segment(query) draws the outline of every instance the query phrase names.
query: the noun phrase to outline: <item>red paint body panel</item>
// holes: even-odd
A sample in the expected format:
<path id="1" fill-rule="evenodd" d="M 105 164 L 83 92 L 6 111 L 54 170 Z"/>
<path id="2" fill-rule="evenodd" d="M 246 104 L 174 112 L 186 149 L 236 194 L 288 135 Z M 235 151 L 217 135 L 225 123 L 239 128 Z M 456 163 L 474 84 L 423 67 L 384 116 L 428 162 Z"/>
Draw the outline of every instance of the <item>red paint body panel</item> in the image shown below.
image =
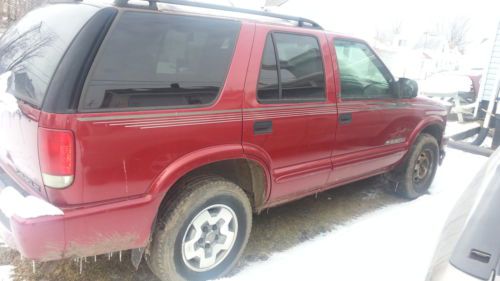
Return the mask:
<path id="1" fill-rule="evenodd" d="M 65 213 L 63 216 L 58 216 L 27 219 L 16 217 L 11 218 L 9 231 L 2 229 L 3 234 L 9 244 L 17 249 L 25 258 L 39 260 L 54 260 L 78 256 L 82 257 L 103 254 L 109 252 L 142 247 L 146 246 L 149 240 L 151 227 L 155 218 L 155 214 L 163 197 L 148 195 L 139 198 L 107 204 L 77 209 L 63 209 Z"/>
<path id="2" fill-rule="evenodd" d="M 388 171 L 402 160 L 417 135 L 427 126 L 437 124 L 444 129 L 446 118 L 446 111 L 431 101 L 422 98 L 344 102 L 340 97 L 340 80 L 332 35 L 323 31 L 243 21 L 229 73 L 219 97 L 212 105 L 200 108 L 123 112 L 60 114 L 42 112 L 25 105 L 19 110 L 20 118 L 19 124 L 25 131 L 22 148 L 34 162 L 15 166 L 30 166 L 23 171 L 35 182 L 43 186 L 37 154 L 37 127 L 73 131 L 75 138 L 75 172 L 73 184 L 65 189 L 42 188 L 40 192 L 33 192 L 24 179 L 16 175 L 8 161 L 0 158 L 0 163 L 13 179 L 29 192 L 47 200 L 64 211 L 64 215 L 31 219 L 10 218 L 11 230 L 0 227 L 2 235 L 28 259 L 50 260 L 76 256 L 88 256 L 114 251 L 143 247 L 147 245 L 158 209 L 166 193 L 183 176 L 195 169 L 211 163 L 232 159 L 248 159 L 261 167 L 266 175 L 266 202 L 254 208 L 259 210 L 330 188 Z M 326 101 L 295 104 L 259 104 L 256 99 L 257 85 L 263 50 L 267 34 L 276 31 L 315 36 L 320 44 L 325 72 Z M 254 135 L 255 120 L 271 120 L 274 124 L 272 134 Z M 339 126 L 338 113 L 352 112 L 353 120 L 351 124 Z M 13 126 L 13 116 L 8 116 L 3 128 Z M 23 150 L 18 149 L 15 156 L 22 160 Z M 398 143 L 387 144 L 392 140 L 402 140 Z"/>
<path id="3" fill-rule="evenodd" d="M 299 30 L 293 28 L 258 25 L 254 41 L 254 46 L 246 80 L 243 125 L 243 140 L 245 144 L 258 147 L 260 151 L 266 151 L 266 157 L 270 167 L 273 180 L 273 186 L 269 200 L 277 200 L 324 186 L 332 168 L 330 155 L 334 145 L 334 140 L 337 123 L 336 92 L 331 52 L 324 32 L 309 30 Z M 264 46 L 269 32 L 280 32 L 311 35 L 317 38 L 321 49 L 326 77 L 326 101 L 322 102 L 291 104 L 262 104 L 257 101 L 257 84 Z M 253 128 L 255 120 L 268 120 L 273 122 L 273 134 L 254 135 Z"/>

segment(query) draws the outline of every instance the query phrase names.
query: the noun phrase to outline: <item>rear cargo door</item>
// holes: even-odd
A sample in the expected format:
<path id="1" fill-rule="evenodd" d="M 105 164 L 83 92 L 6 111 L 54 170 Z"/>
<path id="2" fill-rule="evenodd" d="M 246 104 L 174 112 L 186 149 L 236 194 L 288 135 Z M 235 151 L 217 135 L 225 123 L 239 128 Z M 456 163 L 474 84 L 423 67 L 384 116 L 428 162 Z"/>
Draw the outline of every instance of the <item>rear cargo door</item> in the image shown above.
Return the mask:
<path id="1" fill-rule="evenodd" d="M 98 9 L 89 5 L 59 4 L 48 6 L 32 11 L 7 31 L 0 41 L 0 166 L 8 173 L 19 181 L 20 185 L 29 191 L 44 194 L 38 155 L 38 121 L 45 94 L 59 63 L 73 39 L 79 31 Z"/>

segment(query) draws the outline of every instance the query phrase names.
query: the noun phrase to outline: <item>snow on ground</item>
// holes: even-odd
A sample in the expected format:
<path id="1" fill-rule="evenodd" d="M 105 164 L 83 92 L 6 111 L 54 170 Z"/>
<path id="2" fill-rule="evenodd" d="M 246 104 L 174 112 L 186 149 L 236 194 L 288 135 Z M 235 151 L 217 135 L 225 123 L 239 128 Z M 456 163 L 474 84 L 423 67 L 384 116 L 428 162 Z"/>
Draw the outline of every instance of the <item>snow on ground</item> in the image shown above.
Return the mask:
<path id="1" fill-rule="evenodd" d="M 0 281 L 10 281 L 12 280 L 11 275 L 14 269 L 14 267 L 10 265 L 3 265 L 1 266 L 0 267 Z"/>
<path id="2" fill-rule="evenodd" d="M 464 132 L 470 129 L 476 128 L 481 126 L 481 124 L 474 122 L 463 123 L 457 122 L 447 122 L 445 134 L 445 136 L 450 137 L 456 134 Z"/>
<path id="3" fill-rule="evenodd" d="M 389 206 L 358 218 L 332 232 L 324 234 L 287 251 L 275 254 L 266 261 L 253 263 L 226 281 L 281 280 L 348 280 L 420 281 L 424 280 L 439 236 L 448 214 L 461 193 L 488 158 L 450 149 L 443 165 L 439 169 L 429 194 L 413 201 Z"/>

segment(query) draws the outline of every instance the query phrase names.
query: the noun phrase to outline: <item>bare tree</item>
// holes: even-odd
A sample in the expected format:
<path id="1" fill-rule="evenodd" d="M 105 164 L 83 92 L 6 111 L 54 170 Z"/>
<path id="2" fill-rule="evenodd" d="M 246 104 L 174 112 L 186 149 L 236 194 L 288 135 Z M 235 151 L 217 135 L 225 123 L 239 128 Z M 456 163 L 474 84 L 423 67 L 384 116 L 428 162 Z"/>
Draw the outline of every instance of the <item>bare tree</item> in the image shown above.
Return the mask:
<path id="1" fill-rule="evenodd" d="M 469 32 L 470 26 L 470 19 L 468 18 L 459 17 L 454 19 L 450 24 L 449 29 L 447 33 L 447 38 L 450 49 L 456 49 L 463 54 L 468 43 L 467 38 Z"/>
<path id="2" fill-rule="evenodd" d="M 0 0 L 0 26 L 16 21 L 28 12 L 34 8 L 37 7 L 46 2 L 46 0 Z"/>
<path id="3" fill-rule="evenodd" d="M 3 20 L 4 14 L 4 9 L 5 5 L 4 4 L 4 0 L 0 0 L 0 25 Z"/>
<path id="4" fill-rule="evenodd" d="M 395 45 L 399 46 L 404 42 L 401 42 L 401 37 L 403 29 L 403 22 L 404 21 L 400 20 L 394 22 L 390 25 L 383 28 L 377 28 L 376 31 L 375 37 L 376 41 L 384 44 L 391 45 Z"/>

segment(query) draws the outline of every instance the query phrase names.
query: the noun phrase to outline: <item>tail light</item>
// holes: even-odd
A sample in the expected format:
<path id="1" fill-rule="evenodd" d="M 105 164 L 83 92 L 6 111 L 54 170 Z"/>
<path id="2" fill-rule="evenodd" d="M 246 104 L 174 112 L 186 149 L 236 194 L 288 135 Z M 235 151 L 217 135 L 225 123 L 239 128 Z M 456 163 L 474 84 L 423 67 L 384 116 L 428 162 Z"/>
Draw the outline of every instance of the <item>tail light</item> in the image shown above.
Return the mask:
<path id="1" fill-rule="evenodd" d="M 65 188 L 71 185 L 74 179 L 75 165 L 75 141 L 72 131 L 64 130 L 58 130 L 43 128 L 39 128 L 38 134 L 39 154 L 40 163 L 43 181 L 45 186 L 52 188 Z"/>

